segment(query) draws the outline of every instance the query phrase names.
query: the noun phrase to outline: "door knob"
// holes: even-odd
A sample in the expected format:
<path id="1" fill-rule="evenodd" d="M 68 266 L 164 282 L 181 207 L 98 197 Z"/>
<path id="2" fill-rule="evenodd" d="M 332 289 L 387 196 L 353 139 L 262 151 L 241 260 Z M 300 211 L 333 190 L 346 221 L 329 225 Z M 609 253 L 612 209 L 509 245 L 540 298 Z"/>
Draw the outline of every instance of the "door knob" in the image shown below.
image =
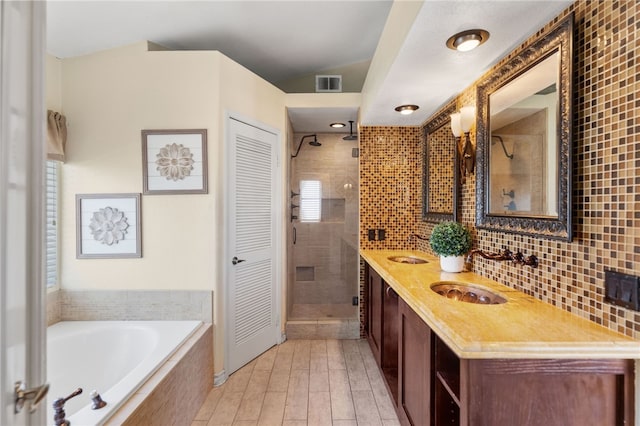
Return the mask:
<path id="1" fill-rule="evenodd" d="M 232 260 L 232 264 L 235 265 L 237 264 L 246 261 L 243 259 L 238 259 L 238 258 L 234 256 Z"/>

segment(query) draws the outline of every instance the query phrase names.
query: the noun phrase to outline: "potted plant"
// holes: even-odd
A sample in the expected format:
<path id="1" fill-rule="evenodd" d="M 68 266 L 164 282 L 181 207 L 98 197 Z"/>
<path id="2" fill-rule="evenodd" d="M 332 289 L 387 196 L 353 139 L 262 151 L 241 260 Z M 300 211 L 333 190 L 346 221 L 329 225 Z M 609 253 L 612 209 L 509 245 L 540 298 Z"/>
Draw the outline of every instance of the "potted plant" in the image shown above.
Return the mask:
<path id="1" fill-rule="evenodd" d="M 430 246 L 435 253 L 440 256 L 440 261 L 441 269 L 446 272 L 461 272 L 464 266 L 464 255 L 469 252 L 472 246 L 472 238 L 469 230 L 460 223 L 451 221 L 438 223 L 434 228 L 430 238 Z"/>

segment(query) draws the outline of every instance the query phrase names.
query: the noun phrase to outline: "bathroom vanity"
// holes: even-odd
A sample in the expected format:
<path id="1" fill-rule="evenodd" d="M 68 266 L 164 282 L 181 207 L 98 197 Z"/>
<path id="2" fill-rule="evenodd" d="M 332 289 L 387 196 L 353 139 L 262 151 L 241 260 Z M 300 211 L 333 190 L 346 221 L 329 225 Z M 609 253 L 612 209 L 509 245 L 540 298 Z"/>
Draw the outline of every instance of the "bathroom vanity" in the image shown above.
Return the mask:
<path id="1" fill-rule="evenodd" d="M 458 273 L 442 273 L 437 259 L 422 252 L 367 250 L 360 253 L 365 262 L 366 302 L 366 333 L 375 358 L 384 376 L 401 422 L 405 425 L 523 426 L 528 425 L 635 425 L 635 359 L 640 359 L 640 342 L 610 330 L 513 289 L 469 272 Z M 485 290 L 506 302 L 498 304 L 469 303 L 451 299 L 432 290 L 433 283 L 470 285 Z M 415 264 L 394 262 L 388 258 L 399 255 L 424 259 L 429 263 Z"/>

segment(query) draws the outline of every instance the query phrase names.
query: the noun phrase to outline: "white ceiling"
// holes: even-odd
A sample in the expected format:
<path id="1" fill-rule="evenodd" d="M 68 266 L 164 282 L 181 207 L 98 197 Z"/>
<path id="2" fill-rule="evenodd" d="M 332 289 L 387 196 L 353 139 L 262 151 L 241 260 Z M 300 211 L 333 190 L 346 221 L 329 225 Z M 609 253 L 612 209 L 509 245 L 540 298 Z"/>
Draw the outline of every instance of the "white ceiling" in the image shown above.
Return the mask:
<path id="1" fill-rule="evenodd" d="M 424 1 L 404 40 L 395 51 L 376 50 L 380 36 L 402 34 L 404 29 L 392 26 L 392 21 L 384 28 L 393 2 L 385 0 L 299 0 L 277 1 L 266 0 L 194 1 L 73 1 L 49 0 L 47 7 L 47 48 L 49 53 L 62 58 L 71 57 L 146 40 L 174 49 L 195 50 L 218 50 L 270 82 L 277 82 L 369 60 L 376 55 L 395 58 L 382 75 L 373 76 L 379 83 L 367 94 L 368 102 L 360 117 L 361 123 L 368 125 L 420 125 L 442 105 L 472 83 L 502 57 L 548 22 L 573 2 L 564 0 L 531 1 L 527 0 L 505 1 L 470 0 L 464 1 Z M 326 132 L 328 123 L 334 121 L 345 122 L 357 119 L 357 108 L 297 108 L 289 111 L 294 130 L 301 132 Z M 472 52 L 460 53 L 446 48 L 445 41 L 455 32 L 481 27 L 491 33 L 489 41 Z M 401 116 L 392 109 L 403 103 L 417 104 L 421 108 L 411 116 Z M 419 0 L 395 0 L 401 2 Z"/>

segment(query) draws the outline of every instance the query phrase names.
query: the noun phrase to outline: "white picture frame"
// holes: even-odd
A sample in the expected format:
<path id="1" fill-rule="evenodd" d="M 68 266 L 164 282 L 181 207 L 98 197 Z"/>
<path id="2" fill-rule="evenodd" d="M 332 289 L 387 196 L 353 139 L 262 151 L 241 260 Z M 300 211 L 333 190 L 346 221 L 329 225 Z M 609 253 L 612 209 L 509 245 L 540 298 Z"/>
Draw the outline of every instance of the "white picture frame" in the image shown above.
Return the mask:
<path id="1" fill-rule="evenodd" d="M 207 129 L 187 129 L 185 130 L 142 130 L 143 189 L 143 195 L 174 194 L 204 194 L 208 193 L 207 184 Z"/>
<path id="2" fill-rule="evenodd" d="M 76 255 L 77 259 L 103 258 L 142 258 L 141 237 L 141 194 L 131 193 L 133 194 L 76 194 Z"/>

